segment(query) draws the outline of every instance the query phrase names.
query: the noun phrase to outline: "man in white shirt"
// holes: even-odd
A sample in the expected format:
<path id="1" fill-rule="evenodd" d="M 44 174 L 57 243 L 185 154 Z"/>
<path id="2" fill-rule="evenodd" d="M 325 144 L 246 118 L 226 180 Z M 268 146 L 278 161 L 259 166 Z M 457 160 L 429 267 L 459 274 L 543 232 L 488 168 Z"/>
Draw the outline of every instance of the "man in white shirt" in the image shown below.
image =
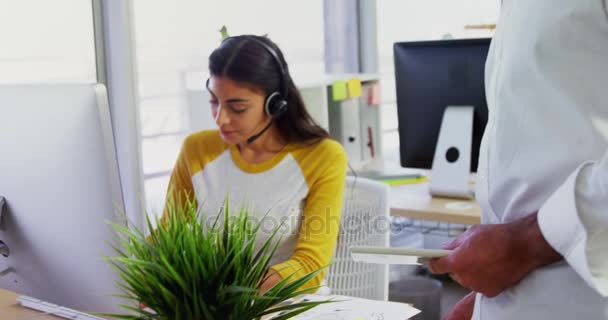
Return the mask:
<path id="1" fill-rule="evenodd" d="M 477 182 L 477 196 L 482 208 L 482 225 L 474 226 L 445 247 L 455 250 L 448 257 L 431 261 L 430 268 L 434 273 L 449 273 L 457 281 L 473 291 L 453 308 L 446 319 L 608 319 L 608 13 L 606 0 L 503 0 L 500 20 L 486 63 L 486 93 L 488 101 L 489 118 L 481 148 Z"/>

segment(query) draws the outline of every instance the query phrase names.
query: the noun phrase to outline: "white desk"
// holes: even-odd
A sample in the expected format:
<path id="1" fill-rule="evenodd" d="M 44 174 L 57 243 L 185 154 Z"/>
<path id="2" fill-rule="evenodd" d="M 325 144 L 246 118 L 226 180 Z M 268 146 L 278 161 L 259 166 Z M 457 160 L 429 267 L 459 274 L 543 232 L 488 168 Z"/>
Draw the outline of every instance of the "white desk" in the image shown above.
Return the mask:
<path id="1" fill-rule="evenodd" d="M 16 301 L 18 294 L 8 290 L 0 288 L 0 320 L 19 319 L 23 318 L 27 319 L 46 320 L 61 320 L 62 318 L 51 315 L 46 315 L 41 312 L 23 307 Z M 373 308 L 377 308 L 379 310 L 386 311 L 391 308 L 394 310 L 396 305 L 402 305 L 409 309 L 409 305 L 395 302 L 387 302 L 371 301 L 367 300 Z M 406 312 L 403 319 L 409 319 L 410 315 Z M 267 319 L 272 318 L 272 316 L 266 316 L 262 319 Z M 326 298 L 322 296 L 318 296 L 321 300 L 325 300 Z M 349 297 L 341 297 L 345 300 L 349 300 Z M 398 307 L 398 309 L 403 309 L 403 307 Z"/>
<path id="2" fill-rule="evenodd" d="M 466 200 L 442 198 L 431 197 L 429 193 L 429 182 L 423 182 L 421 183 L 392 186 L 390 192 L 390 212 L 392 216 L 399 216 L 425 220 L 429 220 L 470 225 L 480 223 L 480 214 L 481 210 L 478 204 L 475 200 Z"/>

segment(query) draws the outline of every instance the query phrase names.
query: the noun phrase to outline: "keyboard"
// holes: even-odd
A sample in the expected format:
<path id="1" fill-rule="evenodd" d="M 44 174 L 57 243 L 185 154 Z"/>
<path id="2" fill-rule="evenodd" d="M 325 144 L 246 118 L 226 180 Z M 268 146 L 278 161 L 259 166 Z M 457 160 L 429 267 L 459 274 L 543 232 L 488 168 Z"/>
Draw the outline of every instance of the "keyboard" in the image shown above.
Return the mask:
<path id="1" fill-rule="evenodd" d="M 16 300 L 24 307 L 40 311 L 46 314 L 54 315 L 65 319 L 80 320 L 105 320 L 105 319 L 75 310 L 47 302 L 27 296 L 23 295 L 18 296 Z"/>

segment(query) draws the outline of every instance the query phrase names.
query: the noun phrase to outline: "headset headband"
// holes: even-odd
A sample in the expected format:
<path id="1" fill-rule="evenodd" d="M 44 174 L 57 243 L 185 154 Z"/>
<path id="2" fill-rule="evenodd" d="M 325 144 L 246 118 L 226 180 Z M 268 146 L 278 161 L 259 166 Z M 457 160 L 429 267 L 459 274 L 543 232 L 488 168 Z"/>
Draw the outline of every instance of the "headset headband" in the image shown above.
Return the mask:
<path id="1" fill-rule="evenodd" d="M 241 35 L 229 37 L 224 40 L 225 41 L 232 38 L 240 38 L 249 39 L 255 42 L 264 48 L 273 58 L 278 68 L 280 80 L 279 78 L 279 91 L 282 99 L 286 99 L 288 91 L 286 82 L 287 78 L 285 70 L 277 53 L 271 46 L 267 44 L 263 41 L 258 38 L 258 36 L 248 35 Z"/>

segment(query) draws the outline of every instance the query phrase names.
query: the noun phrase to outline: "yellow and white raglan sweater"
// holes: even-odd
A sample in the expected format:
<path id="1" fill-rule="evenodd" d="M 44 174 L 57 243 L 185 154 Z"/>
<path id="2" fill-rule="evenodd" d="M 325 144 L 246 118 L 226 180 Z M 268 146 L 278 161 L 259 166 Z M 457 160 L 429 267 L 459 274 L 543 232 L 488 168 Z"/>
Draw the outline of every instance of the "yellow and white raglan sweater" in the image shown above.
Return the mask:
<path id="1" fill-rule="evenodd" d="M 271 261 L 271 268 L 285 278 L 293 273 L 298 277 L 329 264 L 335 249 L 339 229 L 347 162 L 346 155 L 341 145 L 333 140 L 325 139 L 311 145 L 288 144 L 272 158 L 261 163 L 251 164 L 243 159 L 237 146 L 224 143 L 217 130 L 198 132 L 187 137 L 183 144 L 170 180 L 167 199 L 175 199 L 181 202 L 185 201 L 184 193 L 196 196 L 200 212 L 204 213 L 207 219 L 214 219 L 228 197 L 231 212 L 247 205 L 258 219 L 266 216 L 258 237 L 259 242 L 265 241 L 274 229 L 281 224 L 282 239 Z M 307 284 L 303 288 L 319 285 L 324 275 L 324 271 Z"/>

